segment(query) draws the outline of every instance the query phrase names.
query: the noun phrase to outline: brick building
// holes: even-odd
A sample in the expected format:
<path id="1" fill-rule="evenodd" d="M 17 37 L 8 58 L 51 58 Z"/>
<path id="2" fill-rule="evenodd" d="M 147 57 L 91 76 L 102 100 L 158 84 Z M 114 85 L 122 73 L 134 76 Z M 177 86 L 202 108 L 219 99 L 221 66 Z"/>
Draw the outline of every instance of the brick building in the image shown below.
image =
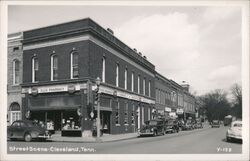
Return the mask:
<path id="1" fill-rule="evenodd" d="M 22 92 L 25 96 L 23 99 L 23 117 L 45 123 L 52 130 L 66 132 L 82 132 L 83 135 L 88 134 L 93 128 L 94 119 L 90 115 L 92 110 L 96 117 L 96 108 L 94 101 L 96 85 L 96 78 L 100 77 L 102 81 L 100 86 L 101 126 L 104 132 L 114 134 L 134 132 L 141 127 L 144 121 L 151 119 L 151 115 L 155 102 L 154 78 L 155 74 L 155 66 L 152 64 L 136 50 L 132 49 L 116 38 L 110 29 L 106 30 L 90 19 L 89 18 L 70 22 L 27 31 L 23 32 L 23 75 Z"/>
<path id="2" fill-rule="evenodd" d="M 156 96 L 155 107 L 159 116 L 162 117 L 171 117 L 169 116 L 175 117 L 186 120 L 190 117 L 195 118 L 195 99 L 189 92 L 189 85 L 186 83 L 182 83 L 181 85 L 172 80 L 170 80 L 165 77 L 159 73 L 156 72 L 155 77 L 155 88 Z"/>
<path id="3" fill-rule="evenodd" d="M 20 119 L 22 119 L 21 115 L 22 101 L 21 87 L 20 85 L 22 81 L 22 61 L 23 63 L 22 56 L 22 52 L 23 54 L 22 47 L 22 33 L 16 33 L 8 35 L 8 59 L 7 63 L 8 67 L 7 84 L 7 92 L 8 96 L 7 105 L 7 123 L 8 125 L 12 123 L 14 121 Z"/>

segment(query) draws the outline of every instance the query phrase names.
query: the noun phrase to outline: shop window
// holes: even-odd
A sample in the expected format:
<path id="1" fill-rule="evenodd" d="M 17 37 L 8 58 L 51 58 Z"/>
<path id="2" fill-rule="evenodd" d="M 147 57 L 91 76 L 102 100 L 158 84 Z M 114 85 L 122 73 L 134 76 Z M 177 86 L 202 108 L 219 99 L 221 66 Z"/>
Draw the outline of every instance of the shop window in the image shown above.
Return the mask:
<path id="1" fill-rule="evenodd" d="M 20 83 L 20 61 L 18 60 L 14 60 L 13 63 L 13 85 L 16 85 Z"/>
<path id="2" fill-rule="evenodd" d="M 120 105 L 118 101 L 116 104 L 116 114 L 115 121 L 116 125 L 120 125 Z"/>
<path id="3" fill-rule="evenodd" d="M 124 118 L 124 124 L 127 125 L 128 125 L 128 103 L 125 104 Z"/>
<path id="4" fill-rule="evenodd" d="M 124 74 L 124 88 L 127 89 L 127 69 L 126 67 Z"/>
<path id="5" fill-rule="evenodd" d="M 131 89 L 133 93 L 134 91 L 134 72 L 132 72 L 131 77 Z"/>
<path id="6" fill-rule="evenodd" d="M 135 105 L 133 103 L 132 107 L 131 118 L 131 124 L 135 124 L 135 111 L 136 113 L 135 109 Z"/>
<path id="7" fill-rule="evenodd" d="M 12 123 L 17 120 L 20 120 L 21 118 L 21 113 L 20 109 L 21 111 L 20 106 L 18 103 L 12 103 L 10 107 L 10 113 L 11 115 L 10 120 L 11 118 L 10 123 Z"/>
<path id="8" fill-rule="evenodd" d="M 38 58 L 37 57 L 33 57 L 32 60 L 32 81 L 33 83 L 38 81 L 37 77 L 39 68 Z"/>
<path id="9" fill-rule="evenodd" d="M 116 86 L 119 87 L 119 64 L 117 62 L 116 67 Z"/>
<path id="10" fill-rule="evenodd" d="M 102 59 L 102 82 L 106 83 L 105 82 L 105 76 L 106 64 L 106 60 L 104 56 Z"/>
<path id="11" fill-rule="evenodd" d="M 71 110 L 73 111 L 68 111 L 63 113 L 62 126 L 63 128 L 61 129 L 66 130 L 81 130 L 81 126 L 80 119 L 79 115 L 78 115 L 76 110 Z"/>
<path id="12" fill-rule="evenodd" d="M 74 79 L 79 78 L 79 54 L 77 52 L 73 52 L 72 54 L 71 52 L 71 79 Z"/>
<path id="13" fill-rule="evenodd" d="M 51 58 L 51 81 L 59 79 L 58 78 L 58 56 L 56 55 L 52 55 Z"/>

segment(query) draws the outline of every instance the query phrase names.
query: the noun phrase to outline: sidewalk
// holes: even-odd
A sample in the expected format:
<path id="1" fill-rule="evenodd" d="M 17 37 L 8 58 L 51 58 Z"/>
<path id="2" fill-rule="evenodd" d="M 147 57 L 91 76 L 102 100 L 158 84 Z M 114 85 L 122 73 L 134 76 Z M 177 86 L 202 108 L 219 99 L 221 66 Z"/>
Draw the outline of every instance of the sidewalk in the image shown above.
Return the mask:
<path id="1" fill-rule="evenodd" d="M 70 142 L 81 143 L 85 143 L 102 142 L 106 142 L 117 141 L 130 139 L 137 138 L 137 133 L 130 133 L 126 134 L 116 134 L 118 135 L 104 134 L 105 135 L 101 136 L 99 140 L 96 139 L 96 137 L 63 137 L 59 134 L 55 134 L 49 139 L 48 140 L 55 142 Z"/>

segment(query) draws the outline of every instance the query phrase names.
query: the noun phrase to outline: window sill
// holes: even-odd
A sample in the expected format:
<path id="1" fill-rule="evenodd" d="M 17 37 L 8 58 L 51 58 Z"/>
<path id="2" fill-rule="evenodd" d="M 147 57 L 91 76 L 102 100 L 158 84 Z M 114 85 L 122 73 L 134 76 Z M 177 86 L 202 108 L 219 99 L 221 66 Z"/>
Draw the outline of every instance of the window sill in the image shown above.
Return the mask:
<path id="1" fill-rule="evenodd" d="M 129 126 L 129 124 L 124 124 L 124 126 Z"/>
<path id="2" fill-rule="evenodd" d="M 120 124 L 116 124 L 116 126 L 122 126 Z"/>

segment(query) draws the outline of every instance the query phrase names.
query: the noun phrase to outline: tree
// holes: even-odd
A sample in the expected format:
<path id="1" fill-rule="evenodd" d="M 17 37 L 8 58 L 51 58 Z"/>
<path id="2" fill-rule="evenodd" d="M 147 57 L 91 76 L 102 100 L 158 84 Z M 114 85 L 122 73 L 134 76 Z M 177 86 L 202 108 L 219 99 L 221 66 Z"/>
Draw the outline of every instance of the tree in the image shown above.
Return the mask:
<path id="1" fill-rule="evenodd" d="M 216 90 L 215 90 L 202 96 L 200 96 L 200 100 L 201 99 L 203 103 L 202 105 L 206 112 L 207 117 L 209 121 L 211 121 L 215 119 L 219 120 L 223 120 L 225 116 L 229 114 L 230 106 L 230 104 L 227 99 L 227 94 L 225 91 L 218 89 Z"/>
<path id="2" fill-rule="evenodd" d="M 237 83 L 235 84 L 231 87 L 231 93 L 233 97 L 232 108 L 230 113 L 232 114 L 230 115 L 236 116 L 238 118 L 242 118 L 242 87 L 238 84 Z"/>

